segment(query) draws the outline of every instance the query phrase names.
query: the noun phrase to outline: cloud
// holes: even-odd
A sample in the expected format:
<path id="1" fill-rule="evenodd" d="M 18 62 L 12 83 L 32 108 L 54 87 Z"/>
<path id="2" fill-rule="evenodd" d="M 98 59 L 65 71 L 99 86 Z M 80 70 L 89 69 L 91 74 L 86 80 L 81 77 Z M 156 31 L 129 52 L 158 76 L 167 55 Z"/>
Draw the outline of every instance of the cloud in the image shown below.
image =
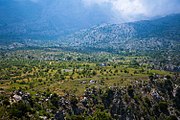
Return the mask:
<path id="1" fill-rule="evenodd" d="M 80 11 L 86 11 L 86 13 L 89 13 L 89 11 L 95 11 L 94 14 L 96 14 L 98 13 L 105 16 L 105 17 L 109 17 L 109 22 L 113 22 L 115 23 L 120 22 L 139 21 L 137 20 L 149 19 L 155 17 L 159 17 L 167 15 L 176 13 L 180 13 L 180 0 L 75 0 L 77 1 L 71 0 L 13 0 L 16 1 L 30 1 L 34 3 L 43 4 L 48 6 L 53 3 L 60 3 L 56 5 L 66 4 L 67 5 L 67 9 L 65 9 L 66 12 L 69 9 L 74 11 L 71 12 L 78 11 L 78 9 L 72 5 L 78 4 L 79 12 Z M 60 6 L 56 8 L 54 9 L 59 9 L 62 7 Z"/>
<path id="2" fill-rule="evenodd" d="M 146 19 L 158 16 L 164 16 L 170 14 L 176 13 L 180 13 L 180 0 L 82 0 L 86 6 L 90 7 L 96 5 L 102 6 L 104 4 L 109 4 L 111 7 L 112 11 L 116 18 L 120 18 L 122 21 L 122 19 L 125 21 L 134 21 L 144 19 Z"/>

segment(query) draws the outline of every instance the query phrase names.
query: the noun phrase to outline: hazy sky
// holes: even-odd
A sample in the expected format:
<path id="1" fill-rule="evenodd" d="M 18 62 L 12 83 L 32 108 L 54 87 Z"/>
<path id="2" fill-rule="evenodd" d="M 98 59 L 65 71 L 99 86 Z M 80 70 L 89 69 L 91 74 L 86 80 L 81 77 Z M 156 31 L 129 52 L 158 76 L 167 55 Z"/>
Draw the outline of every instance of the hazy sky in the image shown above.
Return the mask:
<path id="1" fill-rule="evenodd" d="M 131 21 L 144 19 L 145 18 L 149 18 L 159 16 L 164 16 L 169 14 L 178 13 L 180 12 L 180 0 L 82 0 L 86 6 L 90 6 L 89 7 L 94 5 L 97 4 L 100 6 L 101 6 L 104 4 L 109 4 L 112 11 L 116 18 L 121 18 L 125 20 Z M 107 11 L 108 13 L 108 10 Z"/>
<path id="2" fill-rule="evenodd" d="M 120 21 L 132 21 L 136 20 L 147 19 L 153 17 L 160 16 L 164 16 L 170 14 L 176 13 L 180 13 L 180 0 L 69 0 L 63 1 L 65 0 L 59 0 L 60 3 L 61 1 L 69 3 L 69 7 L 71 7 L 71 2 L 77 1 L 77 3 L 82 3 L 81 6 L 83 5 L 85 8 L 89 9 L 93 8 L 95 12 L 96 10 L 97 9 L 102 8 L 102 12 L 109 14 L 111 14 L 110 19 L 117 22 Z M 21 2 L 26 1 L 30 1 L 38 4 L 39 3 L 46 2 L 49 0 L 14 0 L 17 1 Z M 50 0 L 52 2 L 56 0 Z"/>

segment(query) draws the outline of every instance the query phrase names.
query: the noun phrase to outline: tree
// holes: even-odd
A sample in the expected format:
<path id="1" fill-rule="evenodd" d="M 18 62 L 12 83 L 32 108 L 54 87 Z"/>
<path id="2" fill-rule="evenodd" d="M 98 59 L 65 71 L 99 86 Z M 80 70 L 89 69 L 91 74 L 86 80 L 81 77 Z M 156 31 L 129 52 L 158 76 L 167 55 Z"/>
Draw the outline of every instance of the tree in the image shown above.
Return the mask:
<path id="1" fill-rule="evenodd" d="M 180 88 L 177 88 L 174 102 L 175 102 L 175 105 L 177 109 L 180 109 L 180 103 L 179 105 L 180 101 Z"/>
<path id="2" fill-rule="evenodd" d="M 30 105 L 27 104 L 22 101 L 20 101 L 20 102 L 12 104 L 12 105 L 9 110 L 10 117 L 12 118 L 16 117 L 14 118 L 20 118 L 24 116 L 28 116 L 26 114 L 27 112 L 31 112 L 31 108 Z"/>
<path id="3" fill-rule="evenodd" d="M 93 116 L 88 119 L 90 120 L 112 120 L 112 118 L 110 114 L 104 111 L 96 110 L 96 112 L 92 115 Z"/>
<path id="4" fill-rule="evenodd" d="M 166 102 L 160 102 L 159 105 L 160 111 L 168 115 L 169 115 L 168 107 L 168 103 Z"/>
<path id="5" fill-rule="evenodd" d="M 130 87 L 129 85 L 128 90 L 128 94 L 132 99 L 134 96 L 134 91 L 131 85 Z"/>

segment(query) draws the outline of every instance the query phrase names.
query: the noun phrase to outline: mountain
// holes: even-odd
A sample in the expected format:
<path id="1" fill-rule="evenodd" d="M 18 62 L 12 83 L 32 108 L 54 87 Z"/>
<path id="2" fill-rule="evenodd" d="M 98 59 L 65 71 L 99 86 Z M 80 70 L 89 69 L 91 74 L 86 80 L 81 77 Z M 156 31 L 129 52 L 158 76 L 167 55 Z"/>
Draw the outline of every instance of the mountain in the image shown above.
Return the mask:
<path id="1" fill-rule="evenodd" d="M 180 14 L 173 14 L 175 15 L 170 15 L 162 18 L 151 20 L 140 21 L 136 22 L 120 24 L 105 24 L 98 26 L 93 27 L 89 29 L 85 29 L 70 35 L 64 38 L 60 42 L 61 45 L 68 47 L 72 49 L 83 51 L 101 51 L 116 52 L 120 52 L 124 50 L 131 51 L 137 51 L 164 50 L 172 50 L 174 49 L 178 50 L 179 48 L 180 34 Z"/>
<path id="2" fill-rule="evenodd" d="M 0 0 L 0 38 L 1 40 L 22 39 L 55 39 L 57 38 L 81 29 L 92 27 L 94 25 L 109 21 L 109 16 L 111 16 L 104 12 L 103 12 L 102 8 L 97 7 L 95 11 L 93 8 L 86 8 L 81 1 L 81 0 L 74 1 L 74 0 L 61 0 L 36 0 L 39 2 L 31 2 L 34 0 Z M 88 19 L 91 18 L 93 19 Z"/>
<path id="3" fill-rule="evenodd" d="M 163 51 L 170 51 L 175 53 L 175 54 L 179 52 L 180 48 L 179 44 L 180 38 L 180 14 L 175 14 L 152 20 L 147 20 L 135 22 L 118 24 L 102 24 L 88 29 L 84 29 L 69 35 L 61 36 L 60 34 L 56 34 L 57 40 L 54 38 L 55 32 L 52 36 L 49 32 L 41 31 L 43 34 L 40 34 L 39 30 L 37 30 L 37 33 L 32 32 L 28 32 L 27 31 L 28 35 L 24 34 L 20 34 L 15 32 L 13 33 L 20 37 L 19 39 L 10 35 L 13 39 L 1 39 L 0 46 L 2 48 L 2 44 L 9 45 L 11 46 L 6 48 L 12 48 L 32 46 L 49 47 L 59 47 L 66 50 L 82 52 L 105 52 L 116 53 L 121 54 L 125 52 L 128 53 L 148 53 L 152 52 L 153 53 L 157 53 Z M 46 41 L 43 39 L 49 39 L 47 38 L 51 37 L 51 41 Z M 31 39 L 27 39 L 30 35 L 35 36 Z M 27 25 L 25 28 L 29 27 L 33 30 L 31 25 Z M 49 28 L 44 27 L 45 30 L 49 31 Z M 0 34 L 4 34 L 1 30 Z M 40 36 L 45 34 L 45 37 Z M 39 37 L 37 40 L 36 36 Z M 17 25 L 17 29 L 19 29 L 18 27 Z M 0 35 L 2 37 L 4 35 Z M 25 37 L 26 39 L 22 38 Z M 59 32 L 59 30 L 56 31 Z"/>

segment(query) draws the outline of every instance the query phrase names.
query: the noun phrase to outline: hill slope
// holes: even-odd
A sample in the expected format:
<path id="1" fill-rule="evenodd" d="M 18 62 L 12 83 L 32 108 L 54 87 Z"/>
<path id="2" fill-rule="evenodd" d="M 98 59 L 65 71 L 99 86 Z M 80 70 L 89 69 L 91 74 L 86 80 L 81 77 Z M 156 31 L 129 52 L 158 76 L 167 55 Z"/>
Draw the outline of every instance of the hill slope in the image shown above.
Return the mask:
<path id="1" fill-rule="evenodd" d="M 80 31 L 65 38 L 64 39 L 62 43 L 65 43 L 68 47 L 72 47 L 77 50 L 81 50 L 90 51 L 94 50 L 105 51 L 116 52 L 124 50 L 128 50 L 132 51 L 143 50 L 143 51 L 150 50 L 160 50 L 176 48 L 177 43 L 179 43 L 180 37 L 180 14 L 176 14 L 178 15 L 173 15 L 164 17 L 162 18 L 149 21 L 141 21 L 132 23 L 118 24 L 106 24 L 98 26 L 88 29 Z"/>
<path id="2" fill-rule="evenodd" d="M 0 39 L 6 40 L 13 39 L 54 39 L 59 37 L 60 36 L 85 28 L 87 28 L 93 25 L 100 24 L 109 20 L 108 18 L 109 18 L 107 14 L 103 12 L 100 8 L 95 11 L 94 9 L 86 9 L 82 4 L 81 0 L 76 1 L 72 0 L 67 1 L 65 0 L 38 0 L 38 2 L 33 2 L 30 0 L 0 0 Z M 94 18 L 90 20 L 89 19 L 89 18 Z"/>

